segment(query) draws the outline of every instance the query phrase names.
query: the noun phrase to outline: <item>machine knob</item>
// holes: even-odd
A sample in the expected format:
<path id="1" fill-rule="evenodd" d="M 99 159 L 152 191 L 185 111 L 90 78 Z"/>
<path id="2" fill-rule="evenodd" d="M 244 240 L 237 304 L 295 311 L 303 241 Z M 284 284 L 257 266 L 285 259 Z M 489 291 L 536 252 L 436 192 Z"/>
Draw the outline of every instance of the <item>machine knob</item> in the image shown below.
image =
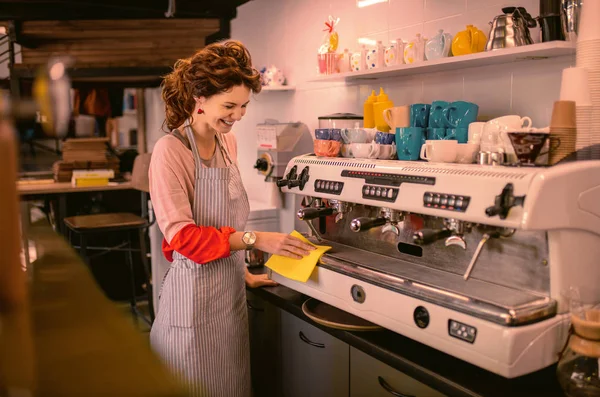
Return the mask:
<path id="1" fill-rule="evenodd" d="M 325 208 L 302 208 L 297 212 L 297 216 L 299 220 L 310 220 L 331 215 L 335 212 L 334 208 L 327 207 Z"/>
<path id="2" fill-rule="evenodd" d="M 352 220 L 350 224 L 350 229 L 354 232 L 360 232 L 369 230 L 375 227 L 381 226 L 386 224 L 386 218 L 378 218 L 360 217 Z"/>
<path id="3" fill-rule="evenodd" d="M 292 188 L 297 187 L 301 185 L 301 181 L 300 179 L 297 179 L 293 180 L 288 180 L 287 183 L 287 187 L 291 189 Z"/>
<path id="4" fill-rule="evenodd" d="M 490 217 L 498 215 L 502 220 L 506 219 L 511 208 L 518 205 L 523 206 L 525 196 L 514 196 L 514 188 L 513 184 L 509 183 L 503 189 L 500 195 L 496 196 L 495 201 L 493 206 L 486 208 L 485 212 L 488 217 Z"/>
<path id="5" fill-rule="evenodd" d="M 267 160 L 263 158 L 258 158 L 254 166 L 254 168 L 258 170 L 258 171 L 265 172 L 268 170 L 269 166 L 269 164 Z"/>
<path id="6" fill-rule="evenodd" d="M 288 185 L 288 179 L 280 179 L 276 181 L 276 184 L 279 188 L 284 187 Z"/>
<path id="7" fill-rule="evenodd" d="M 421 229 L 413 234 L 413 242 L 418 245 L 424 245 L 429 244 L 441 239 L 448 237 L 452 234 L 452 231 L 448 229 Z"/>

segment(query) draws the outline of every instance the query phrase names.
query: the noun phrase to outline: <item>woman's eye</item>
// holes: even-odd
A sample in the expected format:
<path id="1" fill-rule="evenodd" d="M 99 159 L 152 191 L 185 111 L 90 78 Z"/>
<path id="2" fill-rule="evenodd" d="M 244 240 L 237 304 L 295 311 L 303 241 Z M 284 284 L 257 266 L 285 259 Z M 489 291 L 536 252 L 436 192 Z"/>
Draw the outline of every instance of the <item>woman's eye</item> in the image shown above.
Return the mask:
<path id="1" fill-rule="evenodd" d="M 230 105 L 225 105 L 225 108 L 228 109 L 233 109 L 234 106 Z"/>

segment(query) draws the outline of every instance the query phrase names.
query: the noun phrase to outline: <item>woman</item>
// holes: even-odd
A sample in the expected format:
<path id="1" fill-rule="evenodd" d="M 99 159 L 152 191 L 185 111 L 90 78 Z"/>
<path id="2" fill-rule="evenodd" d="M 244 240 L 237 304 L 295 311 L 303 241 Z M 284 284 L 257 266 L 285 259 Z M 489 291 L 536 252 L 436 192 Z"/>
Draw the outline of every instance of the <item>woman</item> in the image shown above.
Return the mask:
<path id="1" fill-rule="evenodd" d="M 246 231 L 242 230 L 248 218 L 249 206 L 236 161 L 237 153 L 235 136 L 230 133 L 234 124 L 244 116 L 251 94 L 260 92 L 260 74 L 251 66 L 251 56 L 240 42 L 228 41 L 209 45 L 187 59 L 179 60 L 162 84 L 162 95 L 166 109 L 166 125 L 171 132 L 159 140 L 154 147 L 150 168 L 150 192 L 158 224 L 164 235 L 163 252 L 172 264 L 164 279 L 161 289 L 159 310 L 150 335 L 152 347 L 190 390 L 193 396 L 250 396 L 249 342 L 244 281 L 257 286 L 267 281 L 254 278 L 245 270 L 243 250 L 256 248 L 266 252 L 297 258 L 307 255 L 313 247 L 286 234 Z"/>

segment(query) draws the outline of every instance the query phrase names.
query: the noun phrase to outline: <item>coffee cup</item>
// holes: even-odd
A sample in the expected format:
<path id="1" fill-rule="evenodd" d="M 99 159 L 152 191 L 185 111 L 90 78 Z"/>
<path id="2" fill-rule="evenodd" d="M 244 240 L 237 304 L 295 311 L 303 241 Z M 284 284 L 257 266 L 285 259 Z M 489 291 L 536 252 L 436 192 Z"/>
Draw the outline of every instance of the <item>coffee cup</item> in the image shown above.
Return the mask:
<path id="1" fill-rule="evenodd" d="M 478 105 L 470 102 L 462 101 L 456 101 L 449 104 L 449 106 L 445 109 L 443 121 L 446 128 L 467 128 L 470 123 L 476 121 L 478 113 Z"/>
<path id="2" fill-rule="evenodd" d="M 395 141 L 395 134 L 393 133 L 389 133 L 378 131 L 375 135 L 374 141 L 379 144 L 389 145 L 393 142 Z"/>
<path id="3" fill-rule="evenodd" d="M 466 128 L 450 128 L 446 129 L 446 134 L 444 138 L 444 139 L 449 140 L 456 140 L 460 143 L 467 143 L 468 139 L 468 129 Z"/>
<path id="4" fill-rule="evenodd" d="M 468 131 L 468 142 L 472 143 L 476 143 L 478 144 L 480 143 L 483 130 L 485 123 L 483 122 L 473 122 L 469 124 Z"/>
<path id="5" fill-rule="evenodd" d="M 415 127 L 407 127 L 405 128 L 397 128 L 395 137 L 397 152 L 397 156 L 399 160 L 404 160 L 411 161 L 418 160 L 421 148 L 425 140 L 424 134 L 425 130 L 423 128 Z"/>
<path id="6" fill-rule="evenodd" d="M 414 104 L 410 106 L 410 126 L 412 127 L 427 128 L 428 126 L 429 115 L 431 107 L 431 105 L 427 104 Z"/>
<path id="7" fill-rule="evenodd" d="M 348 144 L 357 143 L 365 143 L 369 141 L 367 132 L 363 129 L 359 129 L 353 128 L 355 129 L 341 129 L 341 137 L 344 143 Z"/>
<path id="8" fill-rule="evenodd" d="M 330 129 L 328 128 L 325 128 L 321 129 L 315 129 L 315 139 L 320 140 L 329 140 L 330 138 Z"/>
<path id="9" fill-rule="evenodd" d="M 438 162 L 451 163 L 456 161 L 458 148 L 458 142 L 455 140 L 427 140 L 420 150 L 420 157 L 431 162 Z"/>
<path id="10" fill-rule="evenodd" d="M 396 145 L 397 144 L 394 143 L 390 144 L 376 144 L 374 145 L 378 145 L 377 150 L 378 150 L 378 154 L 377 158 L 387 160 L 394 159 L 396 155 Z"/>
<path id="11" fill-rule="evenodd" d="M 341 143 L 337 141 L 329 140 L 314 140 L 314 152 L 317 156 L 324 157 L 338 157 L 341 147 Z"/>
<path id="12" fill-rule="evenodd" d="M 441 101 L 433 101 L 431 105 L 428 122 L 428 127 L 433 128 L 445 128 L 444 117 L 444 111 L 449 105 L 449 103 L 445 101 Z"/>
<path id="13" fill-rule="evenodd" d="M 427 139 L 430 140 L 438 140 L 445 139 L 446 133 L 446 129 L 444 128 L 427 128 L 426 131 Z"/>
<path id="14" fill-rule="evenodd" d="M 471 164 L 475 162 L 477 154 L 479 151 L 480 145 L 476 143 L 458 143 L 457 150 L 456 163 Z"/>
<path id="15" fill-rule="evenodd" d="M 379 146 L 372 142 L 370 143 L 353 143 L 349 145 L 349 153 L 351 157 L 360 158 L 377 158 L 379 154 Z"/>
<path id="16" fill-rule="evenodd" d="M 396 128 L 409 127 L 410 125 L 410 106 L 397 106 L 399 107 L 388 108 L 383 111 L 383 117 L 385 121 L 390 127 L 390 131 L 392 131 L 393 136 Z"/>

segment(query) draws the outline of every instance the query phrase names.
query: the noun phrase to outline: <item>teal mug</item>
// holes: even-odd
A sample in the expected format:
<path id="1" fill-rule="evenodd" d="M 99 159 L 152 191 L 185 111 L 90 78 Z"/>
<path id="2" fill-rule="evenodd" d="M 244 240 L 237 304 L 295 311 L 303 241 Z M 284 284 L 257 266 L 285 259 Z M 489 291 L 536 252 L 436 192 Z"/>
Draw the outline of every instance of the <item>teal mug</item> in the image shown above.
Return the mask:
<path id="1" fill-rule="evenodd" d="M 446 129 L 444 128 L 427 128 L 426 132 L 427 132 L 426 136 L 427 140 L 440 140 L 445 139 L 446 133 Z"/>
<path id="2" fill-rule="evenodd" d="M 468 128 L 469 124 L 477 120 L 478 110 L 478 105 L 469 102 L 461 101 L 457 101 L 449 104 L 443 113 L 443 121 L 446 128 Z"/>
<path id="3" fill-rule="evenodd" d="M 433 128 L 445 128 L 444 117 L 445 119 L 444 113 L 445 109 L 447 109 L 450 104 L 445 101 L 433 101 L 430 110 L 428 123 L 428 127 Z"/>
<path id="4" fill-rule="evenodd" d="M 410 106 L 410 123 L 411 127 L 427 128 L 429 116 L 431 105 L 427 104 L 414 104 Z"/>
<path id="5" fill-rule="evenodd" d="M 460 143 L 467 143 L 468 141 L 468 128 L 448 128 L 450 129 L 446 129 L 446 134 L 444 138 L 442 139 L 449 140 L 457 140 L 459 144 Z"/>
<path id="6" fill-rule="evenodd" d="M 408 160 L 412 161 L 420 159 L 419 158 L 421 147 L 425 141 L 425 129 L 418 127 L 406 127 L 402 128 L 397 128 L 395 136 L 396 144 L 397 156 L 399 160 Z"/>

